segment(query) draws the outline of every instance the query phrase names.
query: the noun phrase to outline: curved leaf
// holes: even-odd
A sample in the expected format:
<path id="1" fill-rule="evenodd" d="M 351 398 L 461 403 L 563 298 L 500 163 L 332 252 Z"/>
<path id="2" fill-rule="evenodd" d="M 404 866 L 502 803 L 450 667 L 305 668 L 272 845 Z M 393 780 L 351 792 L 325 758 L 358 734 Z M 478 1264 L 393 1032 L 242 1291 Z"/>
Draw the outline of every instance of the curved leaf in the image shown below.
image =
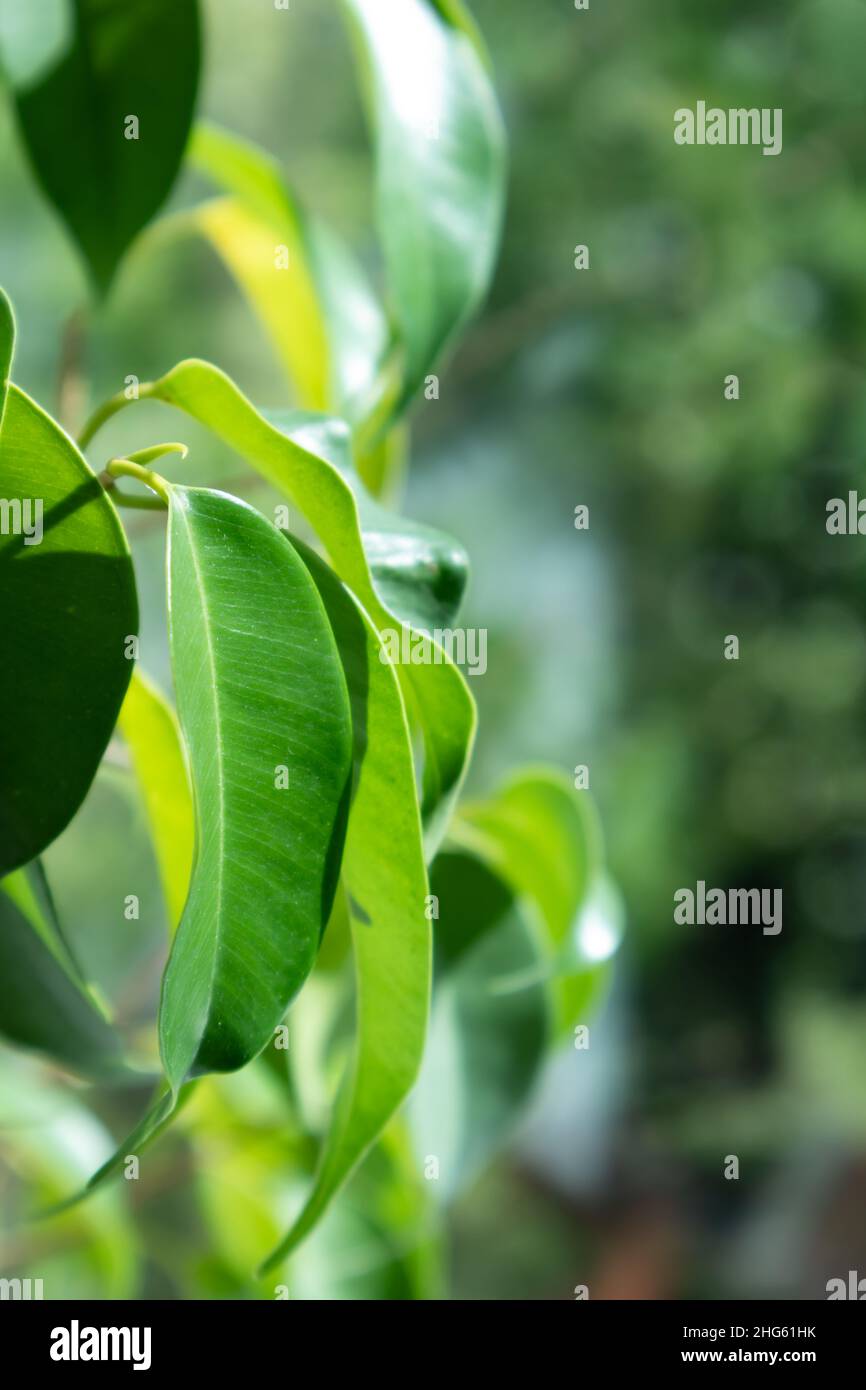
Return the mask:
<path id="1" fill-rule="evenodd" d="M 127 543 L 111 502 L 73 443 L 34 402 L 13 385 L 8 391 L 0 438 L 0 486 L 4 507 L 0 537 L 0 666 L 15 676 L 0 685 L 0 876 L 34 859 L 64 829 L 84 799 L 110 737 L 133 667 L 125 656 L 125 639 L 136 632 L 138 617 L 133 570 Z"/>
<path id="2" fill-rule="evenodd" d="M 196 813 L 196 855 L 189 895 L 166 969 L 160 1011 L 160 1045 L 165 1070 L 174 1092 L 194 1073 L 239 1069 L 264 1047 L 312 967 L 334 895 L 345 827 L 352 749 L 351 715 L 340 661 L 322 603 L 302 561 L 280 533 L 248 505 L 210 490 L 170 486 L 168 577 L 171 654 L 179 716 L 189 754 Z"/>
<path id="3" fill-rule="evenodd" d="M 550 1037 L 549 995 L 539 975 L 540 953 L 537 938 L 510 889 L 480 860 L 461 851 L 440 853 L 432 868 L 431 889 L 438 900 L 439 918 L 436 925 L 434 1005 L 424 1064 L 409 1107 L 416 1154 L 422 1162 L 438 1161 L 437 1197 L 446 1201 L 473 1178 L 507 1136 L 530 1095 L 544 1061 Z M 527 981 L 516 988 L 511 984 L 516 978 Z"/>
<path id="4" fill-rule="evenodd" d="M 324 431 L 319 421 L 305 437 L 329 454 L 311 452 L 258 412 L 225 374 L 207 362 L 191 360 L 179 364 L 158 381 L 140 387 L 140 399 L 158 399 L 185 411 L 223 439 L 297 507 L 321 539 L 338 574 L 356 594 L 378 631 L 412 634 L 412 620 L 425 616 L 424 631 L 444 612 L 452 618 L 466 578 L 465 555 L 455 543 L 395 517 L 386 529 L 383 510 L 364 497 L 362 485 L 349 469 L 334 466 L 346 457 L 345 428 L 335 421 Z M 424 785 L 422 809 L 429 858 L 442 837 L 465 774 L 475 732 L 475 705 L 464 678 L 439 643 L 432 641 L 423 664 L 402 663 L 396 667 L 410 719 L 420 727 L 424 741 Z M 89 434 L 113 411 L 129 404 L 122 395 L 95 416 Z M 359 507 L 372 522 L 369 530 L 362 524 Z"/>
<path id="5" fill-rule="evenodd" d="M 343 0 L 363 56 L 376 146 L 378 218 L 394 311 L 405 348 L 404 385 L 400 405 L 411 399 L 441 351 L 475 309 L 488 288 L 499 241 L 505 181 L 505 142 L 501 119 L 486 66 L 467 29 L 467 19 L 452 6 L 425 0 L 405 0 L 399 5 L 382 5 L 380 0 Z"/>
<path id="6" fill-rule="evenodd" d="M 133 674 L 120 714 L 120 729 L 128 745 L 137 781 L 141 790 L 158 866 L 172 932 L 180 920 L 188 892 L 194 852 L 195 825 L 191 791 L 179 726 L 174 710 L 155 685 L 138 670 Z"/>
<path id="7" fill-rule="evenodd" d="M 205 203 L 191 214 L 244 290 L 266 327 L 304 408 L 333 411 L 353 421 L 362 418 L 374 405 L 374 389 L 389 339 L 384 313 L 363 272 L 339 238 L 321 222 L 305 214 L 291 192 L 276 161 L 254 145 L 206 122 L 196 125 L 190 149 L 190 162 L 232 197 Z M 284 246 L 289 265 L 276 252 Z"/>
<path id="8" fill-rule="evenodd" d="M 353 468 L 350 432 L 342 420 L 309 412 L 293 411 L 262 411 L 263 418 L 313 457 L 329 462 L 335 468 L 354 495 L 364 554 L 380 607 L 414 629 L 427 632 L 450 627 L 456 620 L 466 587 L 469 565 L 464 549 L 449 536 L 390 511 L 369 495 Z"/>
<path id="9" fill-rule="evenodd" d="M 224 197 L 209 200 L 197 206 L 193 212 L 180 214 L 183 223 L 189 225 L 210 243 L 241 288 L 265 330 L 300 404 L 313 409 L 326 409 L 330 397 L 328 345 L 324 325 L 309 272 L 296 251 L 289 252 L 289 267 L 278 264 L 278 241 L 289 241 L 289 234 L 284 228 L 276 229 L 256 216 L 238 199 Z"/>
<path id="10" fill-rule="evenodd" d="M 0 288 L 0 429 L 2 424 L 12 359 L 15 333 L 14 319 L 11 306 L 5 293 Z"/>
<path id="11" fill-rule="evenodd" d="M 479 854 L 526 903 L 539 929 L 554 997 L 557 1036 L 567 1032 L 604 980 L 606 964 L 618 946 L 620 931 L 611 887 L 602 879 L 602 850 L 600 830 L 594 808 L 586 792 L 576 791 L 565 775 L 548 768 L 530 768 L 516 772 L 490 800 L 461 807 L 452 839 Z"/>
<path id="12" fill-rule="evenodd" d="M 37 1050 L 77 1072 L 96 1077 L 119 1074 L 122 1069 L 120 1039 L 95 1006 L 61 931 L 43 870 L 38 862 L 7 877 L 0 884 L 0 1033 L 16 1045 Z"/>
<path id="13" fill-rule="evenodd" d="M 35 4 L 0 29 L 2 63 L 13 90 L 19 125 L 34 170 L 44 190 L 65 221 L 84 256 L 97 289 L 105 293 L 129 243 L 164 202 L 177 175 L 191 123 L 198 81 L 200 46 L 197 0 L 72 0 L 67 9 L 71 22 L 46 31 L 44 8 Z"/>
<path id="14" fill-rule="evenodd" d="M 303 551 L 325 603 L 344 665 L 353 710 L 355 779 L 342 871 L 349 901 L 356 976 L 356 1034 L 353 1057 L 336 1104 L 333 1122 L 321 1154 L 313 1190 L 288 1235 L 267 1262 L 267 1269 L 280 1262 L 313 1229 L 333 1198 L 410 1091 L 421 1062 L 426 1031 L 430 985 L 431 928 L 425 912 L 427 885 L 410 739 L 399 688 L 392 666 L 381 660 L 382 646 L 370 619 L 324 564 L 307 550 Z"/>

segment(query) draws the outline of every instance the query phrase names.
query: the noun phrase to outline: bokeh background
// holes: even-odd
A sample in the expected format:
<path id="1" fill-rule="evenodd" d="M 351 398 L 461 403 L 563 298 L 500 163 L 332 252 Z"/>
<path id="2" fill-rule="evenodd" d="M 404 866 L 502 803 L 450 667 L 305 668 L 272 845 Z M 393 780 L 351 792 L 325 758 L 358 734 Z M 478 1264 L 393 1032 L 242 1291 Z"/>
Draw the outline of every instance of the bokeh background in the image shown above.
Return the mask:
<path id="1" fill-rule="evenodd" d="M 863 82 L 864 0 L 656 0 L 574 10 L 571 0 L 473 0 L 493 58 L 512 147 L 509 203 L 501 261 L 489 303 L 442 374 L 441 399 L 417 405 L 405 510 L 460 537 L 474 563 L 465 623 L 490 629 L 488 673 L 472 681 L 482 719 L 471 790 L 484 793 L 517 761 L 588 764 L 613 871 L 626 901 L 628 931 L 589 1050 L 554 1057 L 511 1147 L 463 1195 L 449 1218 L 446 1296 L 467 1299 L 566 1299 L 583 1283 L 593 1298 L 824 1298 L 827 1279 L 866 1269 L 866 572 L 862 538 L 826 535 L 826 502 L 860 486 L 866 457 L 866 156 Z M 255 0 L 208 0 L 203 113 L 274 152 L 307 203 L 332 220 L 375 269 L 370 160 L 349 50 L 334 8 L 320 0 L 293 0 L 289 16 Z M 126 264 L 109 306 L 83 323 L 83 394 L 63 404 L 72 416 L 119 388 L 128 372 L 148 380 L 186 355 L 216 360 L 258 404 L 284 404 L 286 391 L 266 338 L 217 259 L 198 241 L 167 245 L 147 236 Z M 87 1231 L 11 1238 L 0 1275 L 27 1257 L 65 1296 L 228 1297 L 249 1293 L 216 1248 L 179 1134 L 167 1146 L 134 1224 L 116 1191 L 90 1207 Z M 80 817 L 47 857 L 76 945 L 101 989 L 133 1020 L 152 1011 L 162 956 L 162 923 L 125 923 L 116 908 L 128 879 L 155 880 L 141 815 L 123 767 L 107 765 Z M 52 408 L 68 322 L 85 301 L 84 274 L 57 220 L 33 187 L 5 104 L 0 104 L 0 277 L 19 315 L 16 379 Z M 775 159 L 754 148 L 680 148 L 673 143 L 673 111 L 696 103 L 784 109 L 784 151 Z M 783 888 L 784 931 L 673 925 L 673 893 L 700 878 L 712 885 Z M 142 661 L 165 681 L 160 522 L 131 516 L 144 613 Z M 189 481 L 223 485 L 262 502 L 242 463 L 187 425 Z M 3 1049 L 0 1114 L 13 1114 L 25 1093 L 44 1135 L 52 1129 L 52 1102 L 29 1068 Z M 176 433 L 158 406 L 140 406 L 99 437 L 106 454 Z M 309 1296 L 369 1296 L 364 1258 L 337 1272 L 324 1256 L 307 1274 Z M 28 1165 L 56 1160 L 13 1146 L 0 1165 L 0 1202 L 9 1213 Z M 187 172 L 172 205 L 191 204 L 204 190 Z M 227 1179 L 242 1206 L 252 1180 L 241 1170 Z M 118 1134 L 128 1119 L 107 1101 L 104 1120 Z M 86 1122 L 70 1159 L 88 1167 Z M 725 635 L 740 637 L 740 661 L 723 660 Z M 576 244 L 590 246 L 590 270 L 573 269 Z M 574 530 L 575 505 L 590 506 L 590 530 Z M 724 400 L 724 377 L 739 375 L 740 400 Z M 739 1156 L 739 1180 L 724 1179 L 726 1156 Z M 374 1296 L 401 1296 L 398 1274 Z"/>

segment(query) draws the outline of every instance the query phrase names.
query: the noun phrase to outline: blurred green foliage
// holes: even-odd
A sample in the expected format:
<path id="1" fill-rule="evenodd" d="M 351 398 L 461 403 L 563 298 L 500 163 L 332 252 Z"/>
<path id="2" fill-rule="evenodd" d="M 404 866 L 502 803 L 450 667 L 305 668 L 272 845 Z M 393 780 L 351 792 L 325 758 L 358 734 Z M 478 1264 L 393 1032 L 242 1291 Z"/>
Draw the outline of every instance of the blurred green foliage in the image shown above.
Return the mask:
<path id="1" fill-rule="evenodd" d="M 473 683 L 483 730 L 473 785 L 486 786 L 513 761 L 545 757 L 566 770 L 587 762 L 631 929 L 616 988 L 588 1052 L 558 1058 L 512 1154 L 461 1198 L 451 1224 L 449 1296 L 568 1298 L 584 1282 L 594 1296 L 822 1296 L 826 1279 L 866 1263 L 866 1120 L 861 1073 L 866 1016 L 866 723 L 866 600 L 860 538 L 826 535 L 825 502 L 859 486 L 866 443 L 864 395 L 866 176 L 862 75 L 866 14 L 862 0 L 627 1 L 578 13 L 567 0 L 476 0 L 510 130 L 512 171 L 505 241 L 493 298 L 443 376 L 441 399 L 415 409 L 416 463 L 405 510 L 460 536 L 475 564 L 466 621 L 490 628 L 489 674 Z M 271 149 L 308 200 L 372 259 L 369 159 L 345 39 L 329 6 L 296 0 L 278 42 L 243 3 L 210 0 L 204 113 Z M 284 390 L 262 334 L 214 257 L 197 244 L 173 249 L 143 242 L 88 336 L 87 368 L 95 401 L 132 370 L 145 380 L 186 355 L 209 355 L 261 401 L 284 404 Z M 236 1153 L 216 1134 L 204 1192 L 193 1184 L 183 1132 L 164 1145 L 156 1186 L 140 1215 L 144 1297 L 255 1294 L 243 1274 L 257 1220 L 258 1160 L 274 1145 L 290 1152 L 264 1076 L 262 1096 L 246 1100 L 258 1128 Z M 50 853 L 77 947 L 98 984 L 117 999 L 130 978 L 158 983 L 160 926 L 122 923 L 114 910 L 130 858 L 158 891 L 140 814 L 121 769 L 105 771 L 80 820 Z M 0 223 L 0 277 L 20 309 L 19 379 L 48 402 L 64 323 L 85 294 L 80 270 L 56 222 L 31 185 L 5 109 L 0 112 L 0 171 L 7 214 Z M 437 1278 L 401 1252 L 399 1217 L 389 1210 L 388 1163 L 356 1180 L 380 1185 L 382 1228 L 372 1230 L 352 1196 L 311 1245 L 305 1296 L 433 1296 Z M 673 925 L 672 892 L 695 882 L 784 889 L 782 936 Z M 784 153 L 771 160 L 754 148 L 677 148 L 672 112 L 694 102 L 784 108 Z M 160 529 L 147 518 L 134 521 L 148 667 L 163 680 Z M 204 439 L 191 453 L 189 481 L 240 483 L 232 457 Z M 205 1220 L 223 1183 L 250 1202 L 249 1218 L 214 1240 Z M 146 406 L 105 433 L 107 451 L 139 447 L 159 408 Z M 55 1250 L 61 1288 L 84 1292 L 80 1265 Z M 103 866 L 95 901 L 84 884 L 85 851 Z M 154 997 L 126 999 L 127 1020 L 145 1016 Z M 722 1179 L 725 1155 L 740 1155 L 740 1182 Z M 180 207 L 200 192 L 189 174 L 174 195 Z M 722 660 L 726 634 L 740 636 L 740 661 Z M 590 246 L 591 269 L 573 270 L 575 244 Z M 590 505 L 590 531 L 573 530 L 576 504 Z M 740 400 L 723 399 L 727 374 L 740 376 Z M 116 1268 L 113 1292 L 129 1292 L 128 1273 Z M 118 1134 L 129 1115 L 105 1115 Z"/>

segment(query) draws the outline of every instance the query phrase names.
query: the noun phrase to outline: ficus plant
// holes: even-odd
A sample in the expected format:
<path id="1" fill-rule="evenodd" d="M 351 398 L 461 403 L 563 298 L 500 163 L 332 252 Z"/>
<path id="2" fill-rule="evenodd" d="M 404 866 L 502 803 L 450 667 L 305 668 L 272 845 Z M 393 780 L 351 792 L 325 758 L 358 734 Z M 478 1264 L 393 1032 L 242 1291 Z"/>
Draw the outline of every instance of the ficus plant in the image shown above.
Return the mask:
<path id="1" fill-rule="evenodd" d="M 565 769 L 521 768 L 484 801 L 461 798 L 477 724 L 471 689 L 454 658 L 469 565 L 459 541 L 398 513 L 412 406 L 438 393 L 438 365 L 484 297 L 494 266 L 504 198 L 505 141 L 487 53 L 459 0 L 342 0 L 371 123 L 381 261 L 371 276 L 331 228 L 303 207 L 275 158 L 195 116 L 201 37 L 196 0 L 73 0 L 57 25 L 24 12 L 0 24 L 3 76 L 32 172 L 83 257 L 95 298 L 107 296 L 127 255 L 170 255 L 177 241 L 194 236 L 214 248 L 266 329 L 287 378 L 287 405 L 262 410 L 213 362 L 184 360 L 150 383 L 121 372 L 116 394 L 96 407 L 76 439 L 15 382 L 13 305 L 0 291 L 0 595 L 0 1033 L 40 1059 L 46 1088 L 98 1124 L 106 1095 L 128 1092 L 141 1112 L 130 1133 L 90 1165 L 52 1165 L 55 1112 L 37 1109 L 43 1150 L 21 1123 L 0 1137 L 5 1157 L 38 1193 L 29 1221 L 79 1221 L 112 1190 L 114 1221 L 125 1179 L 142 1177 L 168 1126 L 184 1131 L 214 1244 L 240 1290 L 314 1289 L 303 1252 L 343 1220 L 392 1236 L 386 1265 L 413 1297 L 437 1296 L 434 1251 L 444 1211 L 508 1136 L 549 1053 L 588 1021 L 618 939 L 618 913 L 588 795 Z M 119 746 L 145 816 L 169 923 L 157 1018 L 143 1036 L 92 986 L 67 939 L 41 857 L 77 816 L 100 770 Z M 165 597 L 173 692 L 156 687 L 139 632 L 136 572 L 122 518 L 127 510 L 161 513 L 166 533 Z M 188 439 L 204 429 L 271 487 L 273 510 L 184 480 Z M 172 439 L 142 437 L 137 449 L 116 456 L 100 444 L 110 420 L 156 401 L 173 411 Z M 210 182 L 215 195 L 185 210 L 158 214 L 184 166 Z M 33 1106 L 0 1080 L 2 1125 Z"/>

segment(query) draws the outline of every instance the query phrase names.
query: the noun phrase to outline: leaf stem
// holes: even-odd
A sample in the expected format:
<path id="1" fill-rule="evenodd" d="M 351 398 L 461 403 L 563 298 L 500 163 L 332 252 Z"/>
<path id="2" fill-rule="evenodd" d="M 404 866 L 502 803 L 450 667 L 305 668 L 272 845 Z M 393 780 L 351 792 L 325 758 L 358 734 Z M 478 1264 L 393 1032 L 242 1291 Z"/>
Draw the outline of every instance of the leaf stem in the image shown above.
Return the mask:
<path id="1" fill-rule="evenodd" d="M 106 490 L 110 491 L 112 499 L 117 506 L 132 510 L 138 510 L 158 512 L 164 512 L 166 508 L 164 503 L 158 498 L 154 496 L 139 496 L 126 493 L 119 489 L 112 486 Z"/>
<path id="2" fill-rule="evenodd" d="M 169 492 L 170 484 L 162 477 L 131 459 L 125 458 L 114 458 L 108 463 L 105 473 L 109 478 L 130 477 L 148 487 L 161 500 L 155 504 L 160 507 L 169 506 Z M 131 499 L 127 497 L 123 499 L 126 504 L 152 506 L 149 499 Z"/>
<path id="3" fill-rule="evenodd" d="M 78 445 L 83 450 L 107 421 L 131 402 L 124 391 L 119 391 L 113 396 L 104 401 L 90 416 L 78 435 Z M 141 394 L 141 388 L 139 388 L 139 399 Z"/>

